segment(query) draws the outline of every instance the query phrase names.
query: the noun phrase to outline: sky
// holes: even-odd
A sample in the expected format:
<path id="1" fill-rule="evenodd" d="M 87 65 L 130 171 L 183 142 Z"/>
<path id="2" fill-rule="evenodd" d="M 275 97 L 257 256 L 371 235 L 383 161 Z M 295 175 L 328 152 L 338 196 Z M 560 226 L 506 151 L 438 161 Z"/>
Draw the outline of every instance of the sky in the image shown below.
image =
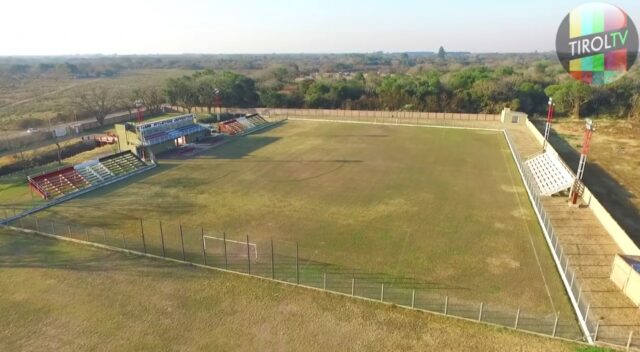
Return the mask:
<path id="1" fill-rule="evenodd" d="M 448 51 L 491 52 L 520 52 L 549 51 L 554 49 L 556 32 L 561 21 L 572 8 L 589 1 L 558 0 L 352 0 L 104 0 L 3 0 L 0 4 L 0 56 L 30 55 L 125 54 L 240 53 L 315 53 L 436 51 L 442 45 Z M 636 23 L 640 25 L 640 0 L 620 0 L 612 3 L 624 9 Z"/>

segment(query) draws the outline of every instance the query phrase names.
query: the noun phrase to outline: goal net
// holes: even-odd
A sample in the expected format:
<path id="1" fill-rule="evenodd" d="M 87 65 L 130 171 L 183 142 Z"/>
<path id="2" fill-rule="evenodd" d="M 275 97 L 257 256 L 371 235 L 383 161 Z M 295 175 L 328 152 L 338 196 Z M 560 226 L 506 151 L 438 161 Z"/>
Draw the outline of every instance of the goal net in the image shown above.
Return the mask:
<path id="1" fill-rule="evenodd" d="M 208 254 L 213 255 L 226 256 L 230 258 L 246 259 L 248 255 L 253 260 L 257 262 L 258 260 L 258 255 L 257 246 L 255 243 L 239 241 L 212 236 L 203 236 L 204 240 L 204 247 Z"/>

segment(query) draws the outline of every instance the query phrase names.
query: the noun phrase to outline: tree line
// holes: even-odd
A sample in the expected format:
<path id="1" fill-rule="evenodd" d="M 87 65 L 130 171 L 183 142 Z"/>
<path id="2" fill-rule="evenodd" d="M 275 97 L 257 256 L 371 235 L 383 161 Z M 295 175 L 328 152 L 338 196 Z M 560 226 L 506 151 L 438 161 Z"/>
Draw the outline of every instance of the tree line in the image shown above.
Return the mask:
<path id="1" fill-rule="evenodd" d="M 102 123 L 106 114 L 117 109 L 134 110 L 137 102 L 152 112 L 159 112 L 163 103 L 180 106 L 189 111 L 196 107 L 206 107 L 210 113 L 218 98 L 223 107 L 321 108 L 325 109 L 394 110 L 466 113 L 498 113 L 506 107 L 532 115 L 545 115 L 549 97 L 554 98 L 558 115 L 576 117 L 595 116 L 640 119 L 640 75 L 637 68 L 614 83 L 599 87 L 590 86 L 576 81 L 569 77 L 559 64 L 545 58 L 537 59 L 512 57 L 508 60 L 501 56 L 471 60 L 466 56 L 450 58 L 443 50 L 424 64 L 416 65 L 411 56 L 402 56 L 412 68 L 395 72 L 367 71 L 352 70 L 346 63 L 340 72 L 302 71 L 295 62 L 277 63 L 249 75 L 229 70 L 201 70 L 189 75 L 168 79 L 163 87 L 150 86 L 133 89 L 126 88 L 113 90 L 97 87 L 81 93 L 76 99 L 78 109 L 94 116 Z"/>

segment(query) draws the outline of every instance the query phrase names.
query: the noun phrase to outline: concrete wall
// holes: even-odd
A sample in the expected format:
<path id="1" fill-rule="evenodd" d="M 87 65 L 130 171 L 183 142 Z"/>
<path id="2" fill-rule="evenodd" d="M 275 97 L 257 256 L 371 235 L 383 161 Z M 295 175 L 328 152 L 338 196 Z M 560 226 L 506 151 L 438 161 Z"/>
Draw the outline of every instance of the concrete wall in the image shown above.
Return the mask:
<path id="1" fill-rule="evenodd" d="M 640 263 L 640 257 L 632 258 L 628 258 L 628 261 L 624 258 L 618 255 L 614 260 L 612 272 L 610 277 L 616 286 L 631 299 L 634 303 L 640 307 L 640 273 L 639 273 L 633 269 L 629 262 L 630 261 L 635 261 Z"/>
<path id="2" fill-rule="evenodd" d="M 231 113 L 246 114 L 258 113 L 262 115 L 278 115 L 282 117 L 304 117 L 325 116 L 350 118 L 355 120 L 362 119 L 391 118 L 396 118 L 402 120 L 420 119 L 443 120 L 478 121 L 500 121 L 500 114 L 481 114 L 447 113 L 422 112 L 412 111 L 378 111 L 356 110 L 307 109 L 258 108 L 223 108 L 225 112 Z M 182 112 L 187 110 L 179 107 L 171 106 L 172 111 Z"/>
<path id="3" fill-rule="evenodd" d="M 622 249 L 624 255 L 640 255 L 640 250 L 637 245 L 633 242 L 629 236 L 616 221 L 589 189 L 585 186 L 582 198 L 589 207 L 596 217 L 614 240 L 618 246 Z M 533 124 L 527 120 L 526 125 L 538 142 L 542 145 L 544 137 Z M 546 150 L 557 155 L 558 155 L 557 151 L 549 144 Z"/>

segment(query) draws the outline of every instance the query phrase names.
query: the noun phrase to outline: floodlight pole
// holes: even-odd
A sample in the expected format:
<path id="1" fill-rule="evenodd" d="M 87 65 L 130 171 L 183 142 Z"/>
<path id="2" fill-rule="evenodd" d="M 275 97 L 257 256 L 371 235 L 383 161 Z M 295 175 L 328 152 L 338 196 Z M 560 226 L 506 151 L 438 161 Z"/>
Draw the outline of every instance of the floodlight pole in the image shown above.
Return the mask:
<path id="1" fill-rule="evenodd" d="M 548 105 L 548 113 L 545 128 L 544 138 L 542 150 L 543 154 L 546 150 L 546 147 L 548 143 L 549 134 L 550 134 L 551 125 L 553 121 L 553 116 L 555 108 L 555 106 L 553 102 L 553 98 L 549 98 Z"/>
<path id="2" fill-rule="evenodd" d="M 571 190 L 570 197 L 570 201 L 573 205 L 577 204 L 579 190 L 580 184 L 584 174 L 587 159 L 593 134 L 595 131 L 595 125 L 591 119 L 587 119 L 585 127 L 584 138 L 582 148 L 581 155 L 576 175 L 576 179 L 574 185 Z"/>
<path id="3" fill-rule="evenodd" d="M 135 105 L 137 112 L 137 121 L 138 123 L 142 123 L 143 121 L 143 116 L 142 109 L 141 109 L 143 105 L 141 100 L 137 100 L 135 101 Z"/>
<path id="4" fill-rule="evenodd" d="M 221 121 L 220 119 L 221 109 L 221 105 L 220 90 L 216 88 L 214 91 L 214 96 L 215 102 L 217 109 L 217 116 L 216 121 L 217 121 L 219 125 Z M 218 131 L 220 131 L 220 126 L 218 126 Z"/>

